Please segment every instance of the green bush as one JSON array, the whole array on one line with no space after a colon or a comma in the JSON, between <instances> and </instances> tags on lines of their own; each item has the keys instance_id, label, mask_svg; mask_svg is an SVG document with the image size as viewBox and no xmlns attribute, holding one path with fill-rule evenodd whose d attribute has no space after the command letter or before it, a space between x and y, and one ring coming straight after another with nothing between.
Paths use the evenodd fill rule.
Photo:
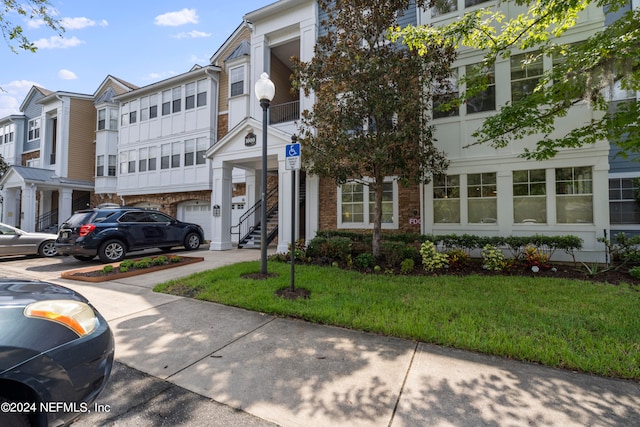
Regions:
<instances>
[{"instance_id":1,"label":"green bush","mask_svg":"<svg viewBox=\"0 0 640 427\"><path fill-rule=\"evenodd\" d=\"M452 249L447 251L449 267L455 269L463 268L465 266L469 264L470 258L469 254L465 251L461 249Z\"/></svg>"},{"instance_id":2,"label":"green bush","mask_svg":"<svg viewBox=\"0 0 640 427\"><path fill-rule=\"evenodd\" d=\"M332 258L339 260L346 261L350 260L351 250L351 242L350 238L346 237L332 237L327 240L326 245L326 256Z\"/></svg>"},{"instance_id":3,"label":"green bush","mask_svg":"<svg viewBox=\"0 0 640 427\"><path fill-rule=\"evenodd\" d=\"M174 255L172 256L171 256L169 260L173 263L177 263L181 261L181 258L179 256L175 255Z\"/></svg>"},{"instance_id":4,"label":"green bush","mask_svg":"<svg viewBox=\"0 0 640 427\"><path fill-rule=\"evenodd\" d=\"M125 273L129 271L129 267L128 266L124 266L120 265L119 270L121 273Z\"/></svg>"},{"instance_id":5,"label":"green bush","mask_svg":"<svg viewBox=\"0 0 640 427\"><path fill-rule=\"evenodd\" d=\"M481 254L483 261L483 268L493 271L500 271L504 269L506 265L505 261L505 257L501 250L497 249L494 245L487 244L482 248Z\"/></svg>"},{"instance_id":6,"label":"green bush","mask_svg":"<svg viewBox=\"0 0 640 427\"><path fill-rule=\"evenodd\" d=\"M127 260L123 260L119 266L121 272L123 268L126 268L127 270L132 267L133 267L134 263L134 261L129 259Z\"/></svg>"},{"instance_id":7,"label":"green bush","mask_svg":"<svg viewBox=\"0 0 640 427\"><path fill-rule=\"evenodd\" d=\"M114 269L113 265L105 265L101 270L103 274L107 274L113 271Z\"/></svg>"},{"instance_id":8,"label":"green bush","mask_svg":"<svg viewBox=\"0 0 640 427\"><path fill-rule=\"evenodd\" d=\"M160 256L153 258L152 263L152 264L157 266L166 264L167 262L167 257L165 256Z\"/></svg>"},{"instance_id":9,"label":"green bush","mask_svg":"<svg viewBox=\"0 0 640 427\"><path fill-rule=\"evenodd\" d=\"M430 241L425 241L421 246L420 253L422 257L422 264L425 271L431 272L437 270L442 269L448 266L448 256L446 253L442 253L438 252L434 243Z\"/></svg>"},{"instance_id":10,"label":"green bush","mask_svg":"<svg viewBox=\"0 0 640 427\"><path fill-rule=\"evenodd\" d=\"M405 243L401 242L393 241L385 241L381 243L381 254L384 260L388 266L396 267L400 265L401 261L405 258L404 255Z\"/></svg>"},{"instance_id":11,"label":"green bush","mask_svg":"<svg viewBox=\"0 0 640 427\"><path fill-rule=\"evenodd\" d=\"M635 266L637 267L634 267L629 270L629 274L634 278L636 279L640 279L640 266Z\"/></svg>"},{"instance_id":12,"label":"green bush","mask_svg":"<svg viewBox=\"0 0 640 427\"><path fill-rule=\"evenodd\" d=\"M400 270L402 274L407 274L412 273L415 267L415 262L412 258L408 258L403 260L400 264Z\"/></svg>"},{"instance_id":13,"label":"green bush","mask_svg":"<svg viewBox=\"0 0 640 427\"><path fill-rule=\"evenodd\" d=\"M143 259L136 260L133 265L135 268L142 269L150 267L151 263L152 262L150 258L141 258Z\"/></svg>"},{"instance_id":14,"label":"green bush","mask_svg":"<svg viewBox=\"0 0 640 427\"><path fill-rule=\"evenodd\" d=\"M353 262L355 266L359 268L366 269L370 268L375 265L375 259L371 253L362 253L358 255L357 255L354 260Z\"/></svg>"}]
</instances>

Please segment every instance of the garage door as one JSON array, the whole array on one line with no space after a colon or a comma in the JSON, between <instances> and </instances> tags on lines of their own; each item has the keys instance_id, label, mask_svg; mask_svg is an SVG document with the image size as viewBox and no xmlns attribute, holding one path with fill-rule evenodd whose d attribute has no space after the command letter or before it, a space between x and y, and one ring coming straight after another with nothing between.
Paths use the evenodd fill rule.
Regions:
<instances>
[{"instance_id":1,"label":"garage door","mask_svg":"<svg viewBox=\"0 0 640 427\"><path fill-rule=\"evenodd\" d=\"M189 222L198 224L203 228L205 240L211 240L212 236L212 223L211 208L208 201L193 201L189 202L186 202L180 205L178 210L179 214L179 219L185 222Z\"/></svg>"}]
</instances>

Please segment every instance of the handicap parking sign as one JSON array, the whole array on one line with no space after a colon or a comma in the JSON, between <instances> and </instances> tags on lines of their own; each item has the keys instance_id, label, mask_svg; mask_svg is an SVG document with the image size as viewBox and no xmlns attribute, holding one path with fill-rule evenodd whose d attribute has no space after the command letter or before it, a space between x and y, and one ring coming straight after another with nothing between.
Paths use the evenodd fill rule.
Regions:
<instances>
[{"instance_id":1,"label":"handicap parking sign","mask_svg":"<svg viewBox=\"0 0 640 427\"><path fill-rule=\"evenodd\" d=\"M295 170L300 169L300 161L301 157L300 150L300 143L295 143L293 144L288 144L285 149L286 167L287 170Z\"/></svg>"}]
</instances>

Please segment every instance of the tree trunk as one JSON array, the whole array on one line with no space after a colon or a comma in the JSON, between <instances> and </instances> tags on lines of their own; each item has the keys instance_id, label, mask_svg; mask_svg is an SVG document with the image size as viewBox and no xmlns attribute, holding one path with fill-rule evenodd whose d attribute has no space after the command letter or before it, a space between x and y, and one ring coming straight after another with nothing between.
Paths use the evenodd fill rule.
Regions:
<instances>
[{"instance_id":1,"label":"tree trunk","mask_svg":"<svg viewBox=\"0 0 640 427\"><path fill-rule=\"evenodd\" d=\"M380 256L381 236L382 208L383 188L383 178L376 178L376 182L371 185L374 185L374 193L375 197L374 210L374 218L372 240L372 250L373 256L377 258Z\"/></svg>"}]
</instances>

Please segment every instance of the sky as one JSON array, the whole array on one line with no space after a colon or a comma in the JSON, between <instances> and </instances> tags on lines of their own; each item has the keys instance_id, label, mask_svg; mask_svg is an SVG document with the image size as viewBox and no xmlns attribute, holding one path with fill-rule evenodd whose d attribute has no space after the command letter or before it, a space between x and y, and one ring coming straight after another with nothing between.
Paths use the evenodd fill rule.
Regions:
<instances>
[{"instance_id":1,"label":"sky","mask_svg":"<svg viewBox=\"0 0 640 427\"><path fill-rule=\"evenodd\" d=\"M189 71L195 64L206 65L211 57L241 23L244 15L272 3L277 0L181 0L155 0L151 1L129 0L112 0L108 2L89 0L50 0L53 13L65 29L61 37L40 22L10 13L3 18L22 26L24 33L39 49L34 53L17 49L17 54L12 52L4 39L0 38L0 118L19 113L19 107L33 84L49 90L88 94L92 95L107 76L111 75L141 87Z\"/></svg>"}]
</instances>

